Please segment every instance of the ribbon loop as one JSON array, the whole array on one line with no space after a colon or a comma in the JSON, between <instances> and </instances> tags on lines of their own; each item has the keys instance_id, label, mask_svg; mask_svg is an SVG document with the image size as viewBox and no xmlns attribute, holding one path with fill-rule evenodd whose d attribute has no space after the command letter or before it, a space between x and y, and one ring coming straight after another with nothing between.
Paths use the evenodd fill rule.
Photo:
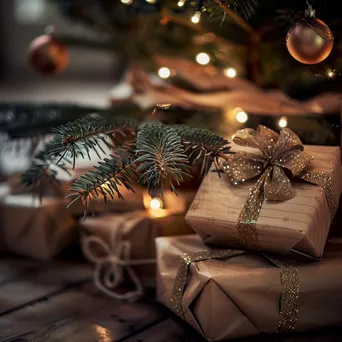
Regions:
<instances>
[{"instance_id":1,"label":"ribbon loop","mask_svg":"<svg viewBox=\"0 0 342 342\"><path fill-rule=\"evenodd\" d=\"M227 161L223 163L223 171L228 174L233 185L258 177L259 177L253 189L249 195L237 221L237 227L242 243L245 248L255 249L259 250L258 240L256 232L256 224L262 205L264 199L271 201L285 201L293 198L295 194L293 190L291 181L286 174L285 170L290 171L293 177L298 177L313 184L319 185L324 189L332 217L334 216L337 206L336 200L334 195L331 177L323 172L315 170L308 171L309 165L313 157L304 152L304 147L301 141L297 135L289 129L285 128L279 134L264 126L258 126L257 130L249 129L244 129L237 132L234 138L234 142L239 145L258 149L260 153L239 152L233 155L230 155Z\"/></svg>"}]
</instances>

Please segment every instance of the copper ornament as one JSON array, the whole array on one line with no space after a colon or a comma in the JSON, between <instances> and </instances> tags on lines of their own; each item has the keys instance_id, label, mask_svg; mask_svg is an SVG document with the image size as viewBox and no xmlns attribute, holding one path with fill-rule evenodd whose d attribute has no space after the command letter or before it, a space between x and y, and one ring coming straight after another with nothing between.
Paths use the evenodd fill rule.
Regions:
<instances>
[{"instance_id":1,"label":"copper ornament","mask_svg":"<svg viewBox=\"0 0 342 342\"><path fill-rule=\"evenodd\" d=\"M28 58L31 65L36 71L42 74L51 75L58 73L64 70L68 63L68 52L66 46L52 34L46 34L38 37L31 42L29 49L29 54Z\"/></svg>"},{"instance_id":2,"label":"copper ornament","mask_svg":"<svg viewBox=\"0 0 342 342\"><path fill-rule=\"evenodd\" d=\"M293 58L304 64L316 64L321 62L329 56L333 48L334 38L330 28L322 21L314 17L309 17L301 19L301 20L293 25L289 31L286 40L287 47Z\"/></svg>"}]
</instances>

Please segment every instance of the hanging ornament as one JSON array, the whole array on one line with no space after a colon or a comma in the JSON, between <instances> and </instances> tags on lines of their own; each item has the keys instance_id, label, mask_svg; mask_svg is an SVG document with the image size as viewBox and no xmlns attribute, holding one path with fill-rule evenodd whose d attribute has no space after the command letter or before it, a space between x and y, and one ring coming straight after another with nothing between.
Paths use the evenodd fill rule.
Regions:
<instances>
[{"instance_id":1,"label":"hanging ornament","mask_svg":"<svg viewBox=\"0 0 342 342\"><path fill-rule=\"evenodd\" d=\"M66 47L63 42L58 39L51 28L47 28L47 33L36 38L32 41L29 47L29 53L28 58L31 65L36 71L42 74L51 75L58 73L64 70L68 63L68 52Z\"/></svg>"},{"instance_id":2,"label":"hanging ornament","mask_svg":"<svg viewBox=\"0 0 342 342\"><path fill-rule=\"evenodd\" d=\"M334 38L330 28L322 21L316 18L315 17L316 12L312 7L312 2L307 1L308 6L308 10L304 11L306 16L292 26L287 35L286 42L289 52L292 56L294 58L300 62L306 64L316 64L321 62L329 56L333 48Z\"/></svg>"}]
</instances>

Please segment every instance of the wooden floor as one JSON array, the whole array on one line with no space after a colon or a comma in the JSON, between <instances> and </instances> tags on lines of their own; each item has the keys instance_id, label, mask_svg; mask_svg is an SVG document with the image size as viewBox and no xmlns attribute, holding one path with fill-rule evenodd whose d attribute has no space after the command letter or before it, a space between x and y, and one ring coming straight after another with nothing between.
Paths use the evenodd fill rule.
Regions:
<instances>
[{"instance_id":1,"label":"wooden floor","mask_svg":"<svg viewBox=\"0 0 342 342\"><path fill-rule=\"evenodd\" d=\"M153 294L148 295L145 299L137 303L130 303L118 301L107 297L96 290L92 283L92 271L90 266L82 263L75 263L59 261L45 263L23 259L12 258L0 260L0 342L105 342L188 342L203 341L197 334L166 309L153 300ZM309 342L342 341L342 330L332 328L304 335L259 337L240 341L264 341Z\"/></svg>"}]
</instances>

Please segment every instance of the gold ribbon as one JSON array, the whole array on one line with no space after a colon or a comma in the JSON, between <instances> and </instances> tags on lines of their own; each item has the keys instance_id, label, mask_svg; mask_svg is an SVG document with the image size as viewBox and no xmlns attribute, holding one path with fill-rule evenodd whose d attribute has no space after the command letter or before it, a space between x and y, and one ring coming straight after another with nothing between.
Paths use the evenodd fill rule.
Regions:
<instances>
[{"instance_id":1,"label":"gold ribbon","mask_svg":"<svg viewBox=\"0 0 342 342\"><path fill-rule=\"evenodd\" d=\"M298 302L300 290L299 285L299 273L297 268L275 259L266 255L262 254L263 257L280 269L280 278L282 293L280 298L279 317L277 332L281 333L292 332L295 330L298 318ZM247 252L240 250L229 250L206 250L196 253L189 254L185 253L180 259L180 263L177 271L173 289L173 293L170 301L171 307L177 315L184 319L184 315L182 305L182 298L185 290L189 268L192 262L204 261L210 259L226 259L244 254Z\"/></svg>"},{"instance_id":2,"label":"gold ribbon","mask_svg":"<svg viewBox=\"0 0 342 342\"><path fill-rule=\"evenodd\" d=\"M230 156L228 161L224 162L223 166L224 172L228 174L233 185L237 185L251 179L258 177L256 182L250 193L237 221L237 228L243 246L248 249L260 250L260 247L256 230L256 224L264 199L271 201L285 201L294 197L294 193L291 182L285 171L289 171L292 177L297 177L311 183L322 187L325 193L332 219L336 211L337 205L331 177L323 172L318 170L313 170L308 167L313 157L304 152L304 147L298 136L288 128L282 129L279 134L268 128L260 125L256 131L252 129L244 129L237 132L233 140L237 145L255 148L262 152L258 154L246 152L240 152Z\"/></svg>"}]
</instances>

